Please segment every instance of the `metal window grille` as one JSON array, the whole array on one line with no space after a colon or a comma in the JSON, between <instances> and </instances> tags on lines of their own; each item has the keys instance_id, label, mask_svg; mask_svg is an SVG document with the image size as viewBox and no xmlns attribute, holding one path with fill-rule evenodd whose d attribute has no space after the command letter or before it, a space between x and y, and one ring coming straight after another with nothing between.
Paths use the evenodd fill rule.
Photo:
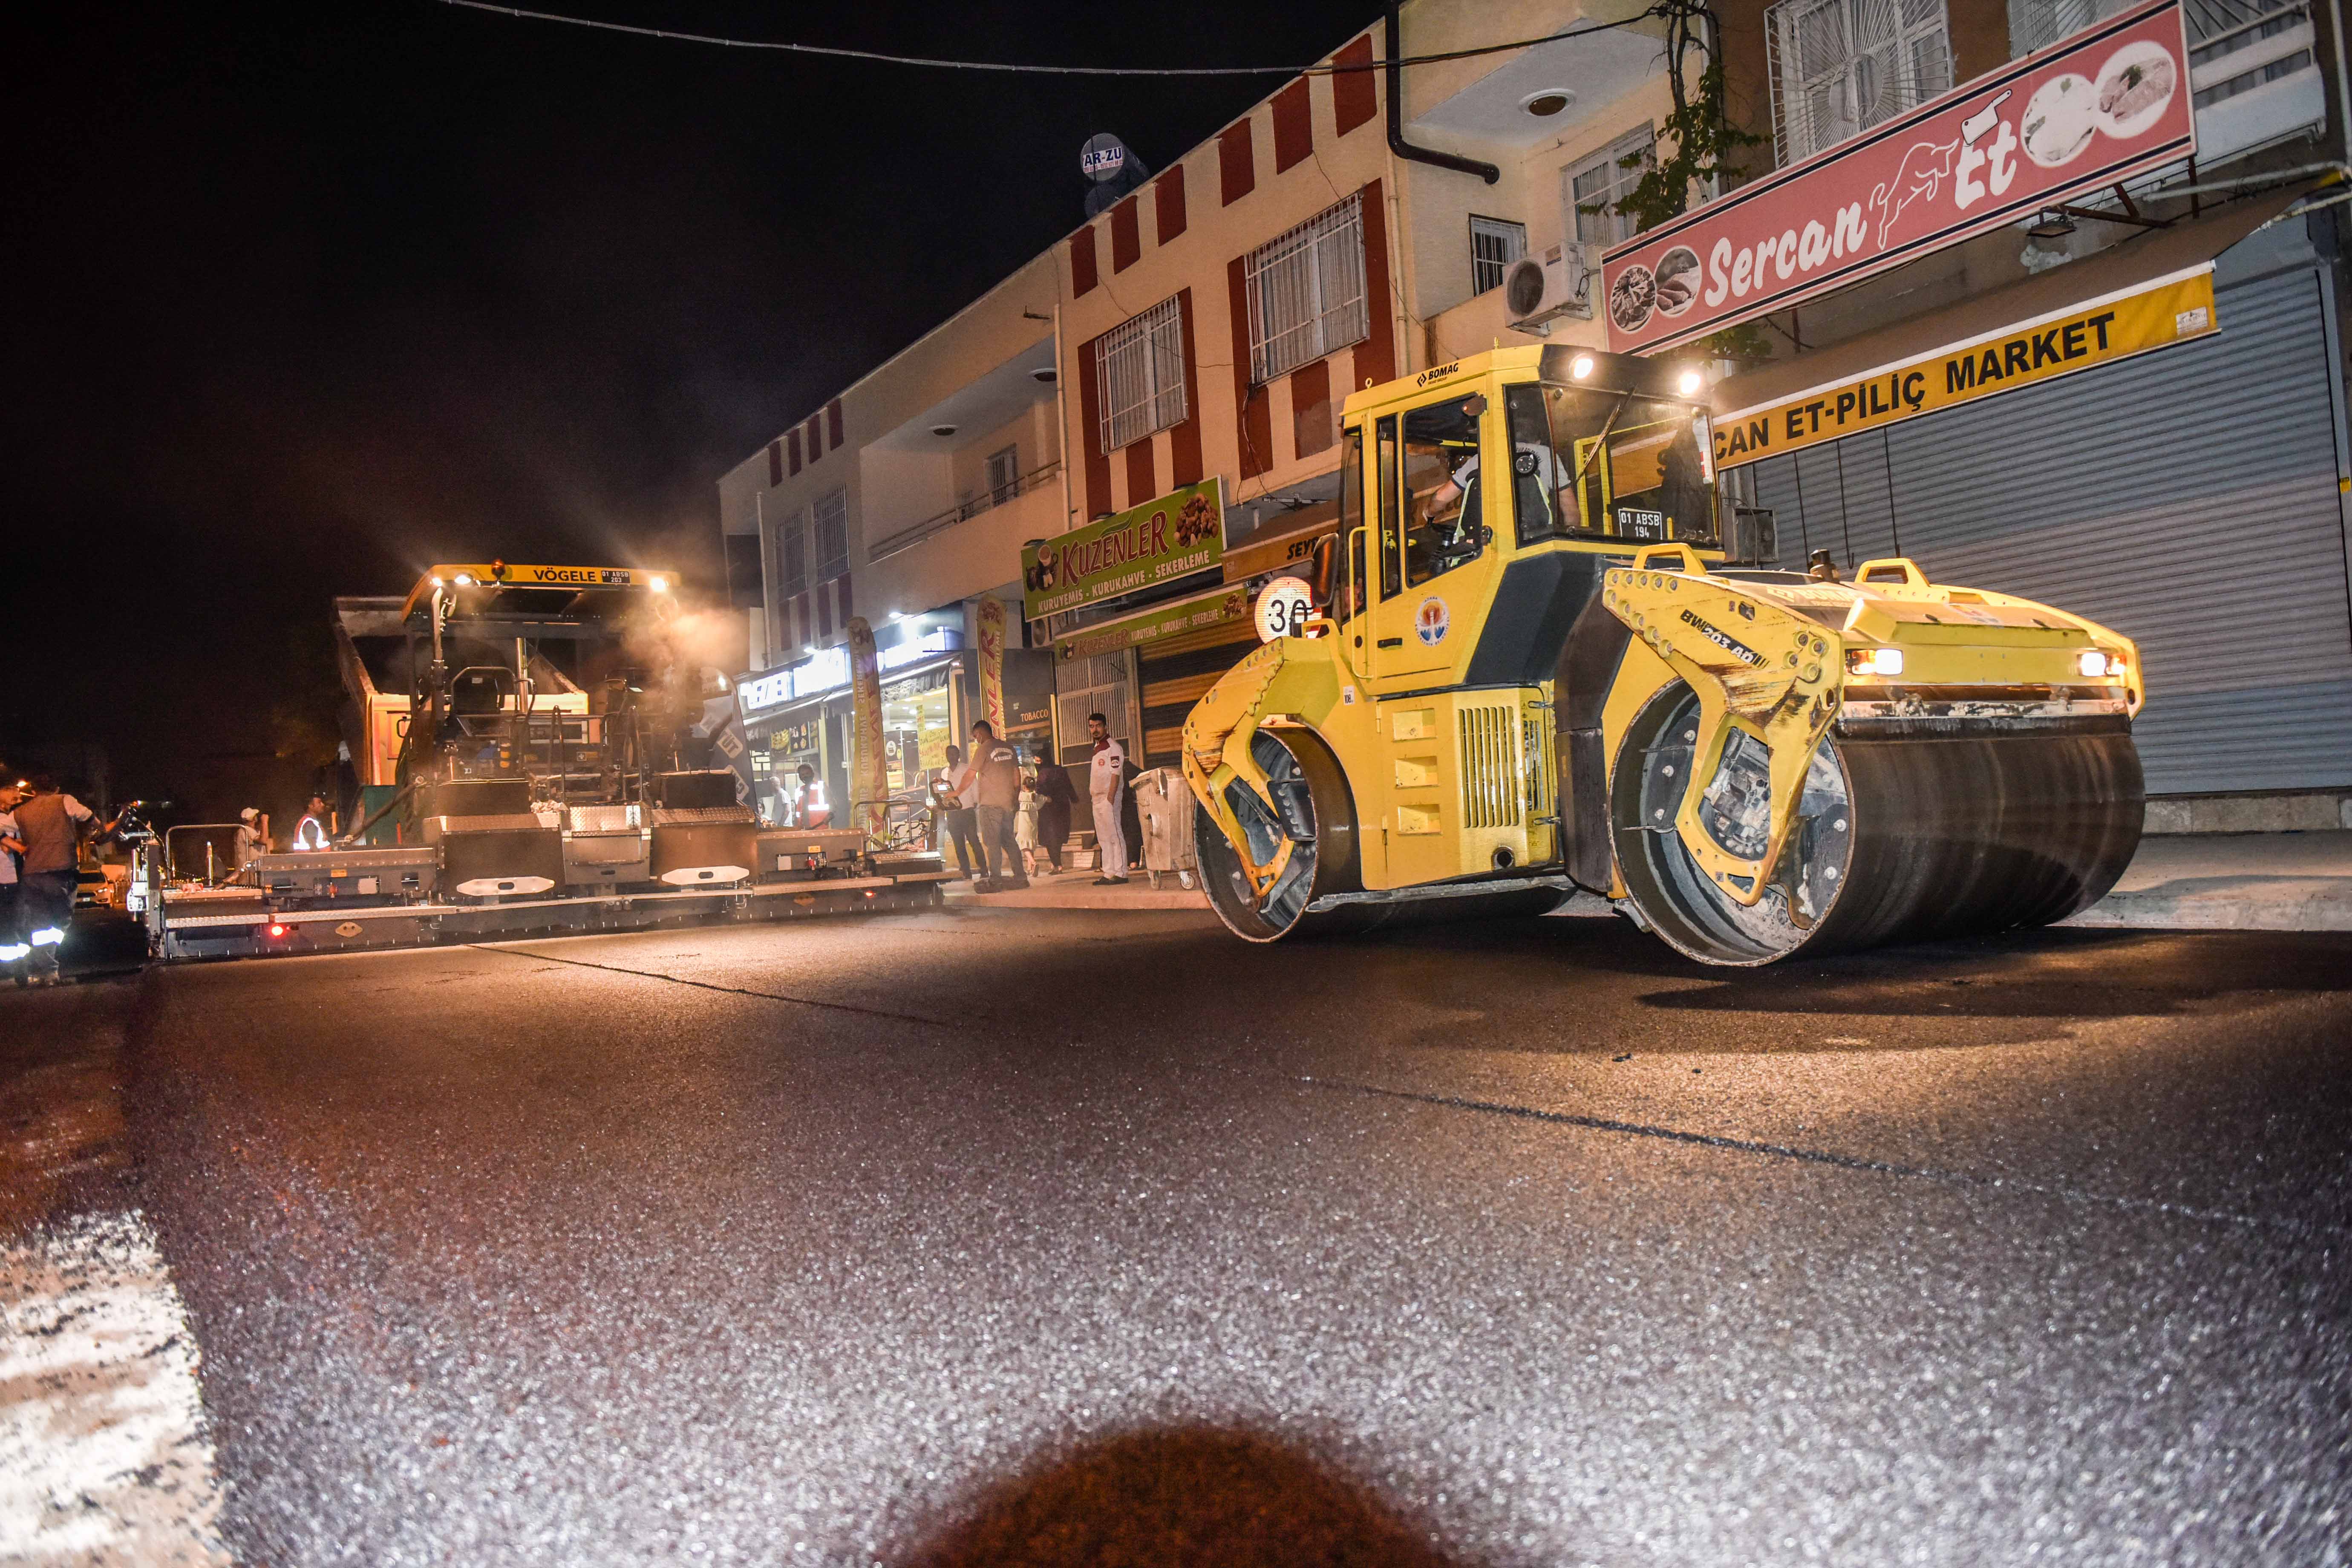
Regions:
<instances>
[{"instance_id":1,"label":"metal window grille","mask_svg":"<svg viewBox=\"0 0 2352 1568\"><path fill-rule=\"evenodd\" d=\"M1066 754L1075 750L1082 759L1087 750L1087 717L1093 711L1104 712L1111 736L1133 746L1130 709L1132 687L1127 652L1087 657L1063 666L1057 673L1056 716L1060 743Z\"/></svg>"},{"instance_id":2,"label":"metal window grille","mask_svg":"<svg viewBox=\"0 0 2352 1568\"><path fill-rule=\"evenodd\" d=\"M819 583L828 582L846 574L848 568L845 489L836 489L817 501L814 510L816 542L816 576Z\"/></svg>"},{"instance_id":3,"label":"metal window grille","mask_svg":"<svg viewBox=\"0 0 2352 1568\"><path fill-rule=\"evenodd\" d=\"M1105 456L1158 431L1182 422L1186 416L1180 300L1172 296L1094 341L1099 401L1098 437Z\"/></svg>"},{"instance_id":4,"label":"metal window grille","mask_svg":"<svg viewBox=\"0 0 2352 1568\"><path fill-rule=\"evenodd\" d=\"M1953 85L1944 0L1780 0L1768 10L1766 30L1777 159L1784 165L1831 147L1947 91Z\"/></svg>"},{"instance_id":5,"label":"metal window grille","mask_svg":"<svg viewBox=\"0 0 2352 1568\"><path fill-rule=\"evenodd\" d=\"M808 580L804 513L796 513L777 526L780 594L783 595L796 595L807 589Z\"/></svg>"},{"instance_id":6,"label":"metal window grille","mask_svg":"<svg viewBox=\"0 0 2352 1568\"><path fill-rule=\"evenodd\" d=\"M1568 211L1565 227L1573 232L1581 244L1596 249L1620 243L1638 232L1633 218L1614 210L1643 176L1654 158L1655 130L1646 124L1593 156L1570 167L1563 175Z\"/></svg>"},{"instance_id":7,"label":"metal window grille","mask_svg":"<svg viewBox=\"0 0 2352 1568\"><path fill-rule=\"evenodd\" d=\"M1472 215L1469 218L1474 293L1483 293L1501 285L1509 266L1526 255L1526 231L1524 224Z\"/></svg>"},{"instance_id":8,"label":"metal window grille","mask_svg":"<svg viewBox=\"0 0 2352 1568\"><path fill-rule=\"evenodd\" d=\"M1251 330L1252 381L1258 384L1367 338L1370 332L1360 198L1353 195L1257 249L1246 260L1247 304Z\"/></svg>"},{"instance_id":9,"label":"metal window grille","mask_svg":"<svg viewBox=\"0 0 2352 1568\"><path fill-rule=\"evenodd\" d=\"M2299 16L2308 16L2307 0L2185 0L2183 10L2194 68L2285 28ZM2014 58L2045 47L2122 10L2131 0L2008 0L2011 55Z\"/></svg>"},{"instance_id":10,"label":"metal window grille","mask_svg":"<svg viewBox=\"0 0 2352 1568\"><path fill-rule=\"evenodd\" d=\"M1009 447L989 456L986 461L987 474L987 500L992 504L1000 504L1012 499L1018 492L1019 474L1017 447Z\"/></svg>"}]
</instances>

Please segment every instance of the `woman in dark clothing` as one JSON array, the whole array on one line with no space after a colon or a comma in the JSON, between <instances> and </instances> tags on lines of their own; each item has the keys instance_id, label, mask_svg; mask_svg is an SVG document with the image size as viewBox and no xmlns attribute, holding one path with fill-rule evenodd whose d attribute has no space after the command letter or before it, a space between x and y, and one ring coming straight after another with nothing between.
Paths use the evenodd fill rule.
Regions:
<instances>
[{"instance_id":1,"label":"woman in dark clothing","mask_svg":"<svg viewBox=\"0 0 2352 1568\"><path fill-rule=\"evenodd\" d=\"M1049 856L1054 871L1063 870L1062 847L1068 835L1076 796L1064 768L1046 761L1038 763L1035 787L1042 801L1037 821L1038 847Z\"/></svg>"}]
</instances>

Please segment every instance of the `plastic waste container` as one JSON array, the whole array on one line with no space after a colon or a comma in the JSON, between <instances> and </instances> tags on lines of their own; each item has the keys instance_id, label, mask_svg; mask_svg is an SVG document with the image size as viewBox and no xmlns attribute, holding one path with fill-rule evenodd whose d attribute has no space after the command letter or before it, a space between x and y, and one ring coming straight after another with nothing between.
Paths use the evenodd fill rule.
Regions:
<instances>
[{"instance_id":1,"label":"plastic waste container","mask_svg":"<svg viewBox=\"0 0 2352 1568\"><path fill-rule=\"evenodd\" d=\"M1195 887L1197 868L1194 835L1195 800L1179 768L1160 767L1138 773L1132 784L1141 826L1144 865L1151 885L1157 889L1163 875L1174 875L1182 888Z\"/></svg>"}]
</instances>

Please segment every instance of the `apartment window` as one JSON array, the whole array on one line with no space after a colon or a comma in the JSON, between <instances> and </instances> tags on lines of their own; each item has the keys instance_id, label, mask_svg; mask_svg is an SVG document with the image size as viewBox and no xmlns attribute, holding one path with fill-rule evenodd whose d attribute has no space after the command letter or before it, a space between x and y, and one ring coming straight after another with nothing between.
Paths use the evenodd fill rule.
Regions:
<instances>
[{"instance_id":1,"label":"apartment window","mask_svg":"<svg viewBox=\"0 0 2352 1568\"><path fill-rule=\"evenodd\" d=\"M816 554L816 579L821 584L845 575L848 570L848 549L846 538L846 500L845 489L835 489L819 500L814 510Z\"/></svg>"},{"instance_id":2,"label":"apartment window","mask_svg":"<svg viewBox=\"0 0 2352 1568\"><path fill-rule=\"evenodd\" d=\"M1187 417L1182 356L1181 303L1173 296L1094 340L1099 405L1098 437L1106 456L1157 431L1182 422Z\"/></svg>"},{"instance_id":3,"label":"apartment window","mask_svg":"<svg viewBox=\"0 0 2352 1568\"><path fill-rule=\"evenodd\" d=\"M799 594L808 587L807 559L805 542L804 513L795 513L776 526L776 558L778 564L778 595L783 596Z\"/></svg>"},{"instance_id":4,"label":"apartment window","mask_svg":"<svg viewBox=\"0 0 2352 1568\"><path fill-rule=\"evenodd\" d=\"M2122 9L2130 0L2009 0L2008 11L2011 56L2012 59L2045 47Z\"/></svg>"},{"instance_id":5,"label":"apartment window","mask_svg":"<svg viewBox=\"0 0 2352 1568\"><path fill-rule=\"evenodd\" d=\"M1831 147L1947 91L1952 84L1944 0L1781 0L1766 12L1777 159L1784 165Z\"/></svg>"},{"instance_id":6,"label":"apartment window","mask_svg":"<svg viewBox=\"0 0 2352 1568\"><path fill-rule=\"evenodd\" d=\"M1001 503L1012 500L1017 492L1019 475L1017 446L1006 447L989 456L986 460L988 495L992 503Z\"/></svg>"},{"instance_id":7,"label":"apartment window","mask_svg":"<svg viewBox=\"0 0 2352 1568\"><path fill-rule=\"evenodd\" d=\"M1568 168L1563 177L1570 211L1566 226L1582 245L1600 250L1632 237L1639 229L1633 218L1615 210L1640 182L1654 160L1654 130L1646 124L1601 152Z\"/></svg>"},{"instance_id":8,"label":"apartment window","mask_svg":"<svg viewBox=\"0 0 2352 1568\"><path fill-rule=\"evenodd\" d=\"M1262 384L1370 336L1370 314L1367 302L1360 198L1353 195L1253 252L1245 263L1254 384Z\"/></svg>"},{"instance_id":9,"label":"apartment window","mask_svg":"<svg viewBox=\"0 0 2352 1568\"><path fill-rule=\"evenodd\" d=\"M1469 217L1474 294L1481 294L1501 285L1509 266L1526 255L1526 232L1524 224L1473 215Z\"/></svg>"}]
</instances>

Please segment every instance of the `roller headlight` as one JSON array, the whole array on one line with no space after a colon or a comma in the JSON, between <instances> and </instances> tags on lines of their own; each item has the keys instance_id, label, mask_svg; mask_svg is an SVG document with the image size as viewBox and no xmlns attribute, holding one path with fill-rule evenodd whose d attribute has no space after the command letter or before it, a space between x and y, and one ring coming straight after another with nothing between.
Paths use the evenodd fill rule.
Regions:
<instances>
[{"instance_id":1,"label":"roller headlight","mask_svg":"<svg viewBox=\"0 0 2352 1568\"><path fill-rule=\"evenodd\" d=\"M1902 649L1889 647L1849 649L1846 656L1848 671L1853 675L1883 678L1899 677L1904 671L1905 657Z\"/></svg>"},{"instance_id":2,"label":"roller headlight","mask_svg":"<svg viewBox=\"0 0 2352 1568\"><path fill-rule=\"evenodd\" d=\"M2077 655L2076 663L2079 673L2085 678L2096 679L2113 676L2119 677L2124 673L2124 662L2120 658L2098 649L2086 649Z\"/></svg>"},{"instance_id":3,"label":"roller headlight","mask_svg":"<svg viewBox=\"0 0 2352 1568\"><path fill-rule=\"evenodd\" d=\"M1591 354L1579 353L1570 361L1570 373L1572 379L1580 381L1589 379L1596 367L1596 362Z\"/></svg>"}]
</instances>

